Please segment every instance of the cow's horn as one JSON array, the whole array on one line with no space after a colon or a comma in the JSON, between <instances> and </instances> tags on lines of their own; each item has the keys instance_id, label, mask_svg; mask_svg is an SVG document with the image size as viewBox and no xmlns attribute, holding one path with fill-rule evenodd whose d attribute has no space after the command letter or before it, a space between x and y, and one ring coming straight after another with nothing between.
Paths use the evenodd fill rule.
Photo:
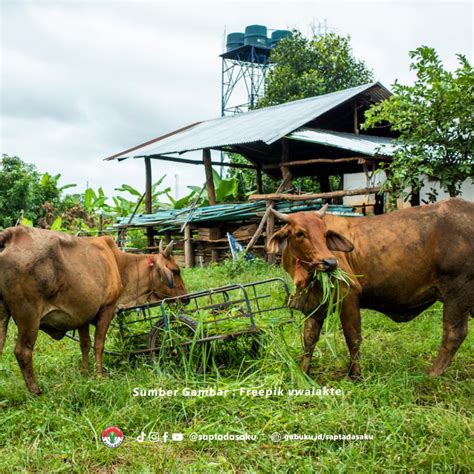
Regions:
<instances>
[{"instance_id":1,"label":"cow's horn","mask_svg":"<svg viewBox=\"0 0 474 474\"><path fill-rule=\"evenodd\" d=\"M166 247L163 253L166 257L169 257L171 254L173 248L175 244L174 240L171 240L167 246Z\"/></svg>"},{"instance_id":2,"label":"cow's horn","mask_svg":"<svg viewBox=\"0 0 474 474\"><path fill-rule=\"evenodd\" d=\"M159 253L163 253L163 243L161 239L160 238L159 245Z\"/></svg>"},{"instance_id":3,"label":"cow's horn","mask_svg":"<svg viewBox=\"0 0 474 474\"><path fill-rule=\"evenodd\" d=\"M328 204L325 204L322 208L314 212L321 218L323 218L327 210L328 206Z\"/></svg>"},{"instance_id":4,"label":"cow's horn","mask_svg":"<svg viewBox=\"0 0 474 474\"><path fill-rule=\"evenodd\" d=\"M271 212L279 219L285 222L287 222L289 221L289 217L287 214L281 213L272 208L271 207Z\"/></svg>"}]
</instances>

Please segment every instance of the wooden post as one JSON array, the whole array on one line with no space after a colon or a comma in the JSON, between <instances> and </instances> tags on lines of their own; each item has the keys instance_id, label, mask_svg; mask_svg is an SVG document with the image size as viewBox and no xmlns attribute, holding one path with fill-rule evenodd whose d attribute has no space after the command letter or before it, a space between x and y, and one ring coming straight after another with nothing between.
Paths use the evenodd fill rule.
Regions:
<instances>
[{"instance_id":1,"label":"wooden post","mask_svg":"<svg viewBox=\"0 0 474 474\"><path fill-rule=\"evenodd\" d=\"M219 262L219 250L216 249L212 249L211 252L211 262L215 263ZM214 232L216 233L213 235L214 239L216 239L220 238L221 235L220 230L218 227Z\"/></svg>"},{"instance_id":2,"label":"wooden post","mask_svg":"<svg viewBox=\"0 0 474 474\"><path fill-rule=\"evenodd\" d=\"M263 194L263 187L262 172L262 168L260 165L257 167L256 174L256 183L257 193L261 194L262 192Z\"/></svg>"},{"instance_id":3,"label":"wooden post","mask_svg":"<svg viewBox=\"0 0 474 474\"><path fill-rule=\"evenodd\" d=\"M152 214L152 178L151 161L149 157L145 157L146 182L145 191L145 210L147 214ZM154 245L153 228L149 226L146 228L147 238L147 243L148 247L153 247Z\"/></svg>"},{"instance_id":4,"label":"wooden post","mask_svg":"<svg viewBox=\"0 0 474 474\"><path fill-rule=\"evenodd\" d=\"M330 192L330 186L329 175L325 174L323 175L319 175L319 179L321 191L321 193L326 193Z\"/></svg>"},{"instance_id":5,"label":"wooden post","mask_svg":"<svg viewBox=\"0 0 474 474\"><path fill-rule=\"evenodd\" d=\"M354 127L354 132L355 134L359 134L359 130L358 115L357 103L358 102L354 101L354 111L353 115Z\"/></svg>"},{"instance_id":6,"label":"wooden post","mask_svg":"<svg viewBox=\"0 0 474 474\"><path fill-rule=\"evenodd\" d=\"M99 229L98 234L99 236L103 235L103 222L104 224L103 214L104 213L100 212L99 219Z\"/></svg>"},{"instance_id":7,"label":"wooden post","mask_svg":"<svg viewBox=\"0 0 474 474\"><path fill-rule=\"evenodd\" d=\"M192 234L190 225L189 224L185 226L184 233L184 251L185 263L185 267L188 268L194 267L194 252L192 238Z\"/></svg>"},{"instance_id":8,"label":"wooden post","mask_svg":"<svg viewBox=\"0 0 474 474\"><path fill-rule=\"evenodd\" d=\"M275 217L273 213L269 212L266 223L266 236L265 243L267 246L270 240L270 239L274 232ZM275 254L271 253L267 253L267 262L271 264L275 262ZM273 207L273 202L271 201L267 201L267 208L269 207Z\"/></svg>"},{"instance_id":9,"label":"wooden post","mask_svg":"<svg viewBox=\"0 0 474 474\"><path fill-rule=\"evenodd\" d=\"M381 194L377 193L376 195L375 193L375 203L373 209L373 211L375 215L379 215L384 213L384 198L383 194Z\"/></svg>"},{"instance_id":10,"label":"wooden post","mask_svg":"<svg viewBox=\"0 0 474 474\"><path fill-rule=\"evenodd\" d=\"M281 167L282 177L284 182L287 181L288 183L287 187L284 188L283 191L292 187L291 180L292 176L288 165L287 164L289 161L289 144L287 139L283 137L282 142L282 146Z\"/></svg>"},{"instance_id":11,"label":"wooden post","mask_svg":"<svg viewBox=\"0 0 474 474\"><path fill-rule=\"evenodd\" d=\"M203 162L205 167L206 179L207 188L209 201L210 205L216 205L216 199L215 190L212 172L211 156L210 149L203 149Z\"/></svg>"}]
</instances>

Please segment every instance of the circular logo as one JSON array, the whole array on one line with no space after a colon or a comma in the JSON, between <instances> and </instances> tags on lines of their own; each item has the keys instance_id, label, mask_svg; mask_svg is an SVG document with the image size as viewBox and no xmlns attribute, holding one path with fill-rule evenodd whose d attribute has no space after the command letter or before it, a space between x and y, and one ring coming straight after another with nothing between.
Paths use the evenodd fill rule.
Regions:
<instances>
[{"instance_id":1,"label":"circular logo","mask_svg":"<svg viewBox=\"0 0 474 474\"><path fill-rule=\"evenodd\" d=\"M118 427L112 426L105 429L102 433L101 437L103 442L107 447L111 448L115 448L121 445L123 441L124 437L122 431Z\"/></svg>"},{"instance_id":2,"label":"circular logo","mask_svg":"<svg viewBox=\"0 0 474 474\"><path fill-rule=\"evenodd\" d=\"M274 443L276 443L280 442L282 438L280 433L276 432L275 432L271 434L271 438Z\"/></svg>"}]
</instances>

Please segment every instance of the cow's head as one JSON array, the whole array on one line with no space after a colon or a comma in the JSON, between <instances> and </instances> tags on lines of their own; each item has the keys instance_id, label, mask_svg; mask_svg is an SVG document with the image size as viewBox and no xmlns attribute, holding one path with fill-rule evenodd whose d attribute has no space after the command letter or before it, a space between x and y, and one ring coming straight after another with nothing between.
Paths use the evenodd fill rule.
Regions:
<instances>
[{"instance_id":1,"label":"cow's head","mask_svg":"<svg viewBox=\"0 0 474 474\"><path fill-rule=\"evenodd\" d=\"M174 245L174 241L171 241L164 249L161 241L160 240L159 253L152 256L149 264L155 269L157 270L159 278L153 279L153 290L156 295L160 295L159 299L163 299L163 297L174 297L183 295L187 293L184 282L182 278L180 268L172 254L172 250Z\"/></svg>"},{"instance_id":2,"label":"cow's head","mask_svg":"<svg viewBox=\"0 0 474 474\"><path fill-rule=\"evenodd\" d=\"M273 214L287 224L274 234L267 245L267 253L277 253L282 248L286 248L285 253L289 256L294 267L291 272L294 276L294 283L301 288L306 287L310 280L313 271L330 271L336 268L338 264L334 251L349 252L353 250L353 244L343 235L328 228L323 218L327 208L327 203L320 211L300 212L289 215L278 212L272 209Z\"/></svg>"}]
</instances>

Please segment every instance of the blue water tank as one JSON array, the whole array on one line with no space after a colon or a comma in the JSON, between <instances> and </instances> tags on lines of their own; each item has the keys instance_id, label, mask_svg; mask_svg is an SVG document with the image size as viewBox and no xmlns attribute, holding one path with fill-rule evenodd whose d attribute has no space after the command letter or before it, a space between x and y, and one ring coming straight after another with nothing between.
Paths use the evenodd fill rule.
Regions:
<instances>
[{"instance_id":1,"label":"blue water tank","mask_svg":"<svg viewBox=\"0 0 474 474\"><path fill-rule=\"evenodd\" d=\"M245 36L244 41L245 45L262 46L267 46L267 30L266 26L258 25L250 25L245 28Z\"/></svg>"},{"instance_id":2,"label":"blue water tank","mask_svg":"<svg viewBox=\"0 0 474 474\"><path fill-rule=\"evenodd\" d=\"M244 33L239 32L235 32L227 35L226 46L226 50L229 51L235 49L244 45L244 37L245 37Z\"/></svg>"},{"instance_id":3,"label":"blue water tank","mask_svg":"<svg viewBox=\"0 0 474 474\"><path fill-rule=\"evenodd\" d=\"M276 46L280 40L292 36L292 32L288 30L276 30L272 32L271 39L271 46L272 48Z\"/></svg>"}]
</instances>

